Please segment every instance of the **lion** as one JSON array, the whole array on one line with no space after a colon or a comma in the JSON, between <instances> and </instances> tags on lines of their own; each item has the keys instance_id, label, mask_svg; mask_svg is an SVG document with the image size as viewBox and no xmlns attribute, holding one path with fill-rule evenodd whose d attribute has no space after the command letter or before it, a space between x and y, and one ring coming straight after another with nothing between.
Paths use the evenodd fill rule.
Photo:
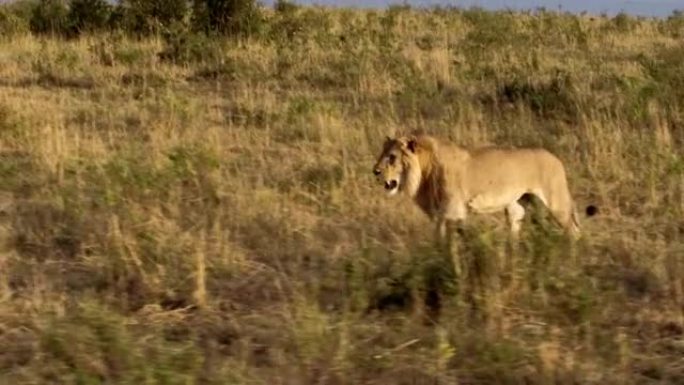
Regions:
<instances>
[{"instance_id":1,"label":"lion","mask_svg":"<svg viewBox=\"0 0 684 385\"><path fill-rule=\"evenodd\" d=\"M411 197L427 216L436 223L437 240L443 240L454 224L459 230L470 213L487 214L505 211L512 237L517 240L526 209L520 204L522 196L535 195L550 211L557 222L575 239L580 236L579 219L569 189L564 164L555 156L543 148L519 148L485 147L468 149L426 134L412 134L395 138L387 137L380 155L373 169L373 173L383 184L388 194L393 195L401 192ZM585 210L589 217L598 211L595 206L589 206Z\"/></svg>"}]
</instances>

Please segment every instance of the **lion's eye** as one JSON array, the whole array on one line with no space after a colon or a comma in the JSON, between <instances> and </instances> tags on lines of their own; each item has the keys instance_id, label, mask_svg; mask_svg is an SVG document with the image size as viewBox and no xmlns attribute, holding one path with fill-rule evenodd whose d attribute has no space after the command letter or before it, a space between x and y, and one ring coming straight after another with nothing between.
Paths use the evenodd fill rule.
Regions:
<instances>
[{"instance_id":1,"label":"lion's eye","mask_svg":"<svg viewBox=\"0 0 684 385\"><path fill-rule=\"evenodd\" d=\"M393 165L396 159L396 156L394 154L390 154L389 157L389 164L392 165Z\"/></svg>"}]
</instances>

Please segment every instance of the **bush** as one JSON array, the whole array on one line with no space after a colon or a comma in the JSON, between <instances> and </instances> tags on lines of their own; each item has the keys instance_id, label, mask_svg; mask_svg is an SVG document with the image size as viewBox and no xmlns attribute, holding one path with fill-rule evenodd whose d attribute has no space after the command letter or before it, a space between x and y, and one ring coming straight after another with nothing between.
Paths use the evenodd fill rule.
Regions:
<instances>
[{"instance_id":1,"label":"bush","mask_svg":"<svg viewBox=\"0 0 684 385\"><path fill-rule=\"evenodd\" d=\"M611 20L612 28L619 32L626 33L634 31L637 27L639 23L638 20L634 19L624 12L620 12Z\"/></svg>"},{"instance_id":2,"label":"bush","mask_svg":"<svg viewBox=\"0 0 684 385\"><path fill-rule=\"evenodd\" d=\"M126 31L126 19L127 13L125 7L119 3L118 5L112 7L108 21L108 25L109 29L117 31Z\"/></svg>"},{"instance_id":3,"label":"bush","mask_svg":"<svg viewBox=\"0 0 684 385\"><path fill-rule=\"evenodd\" d=\"M63 34L67 31L68 23L68 6L64 0L40 0L39 2L33 10L30 21L30 28L32 32L39 34Z\"/></svg>"},{"instance_id":4,"label":"bush","mask_svg":"<svg viewBox=\"0 0 684 385\"><path fill-rule=\"evenodd\" d=\"M275 5L275 16L269 20L269 32L272 39L287 45L300 44L308 40L314 40L323 48L337 47L342 39L336 34L329 33L333 24L328 12L311 7L300 7L285 0L280 0Z\"/></svg>"},{"instance_id":5,"label":"bush","mask_svg":"<svg viewBox=\"0 0 684 385\"><path fill-rule=\"evenodd\" d=\"M300 7L296 4L288 0L277 0L274 5L274 9L276 13L283 14L292 14L297 11Z\"/></svg>"},{"instance_id":6,"label":"bush","mask_svg":"<svg viewBox=\"0 0 684 385\"><path fill-rule=\"evenodd\" d=\"M667 34L675 38L679 38L684 37L684 10L675 10L667 19L659 23L659 30L663 33Z\"/></svg>"},{"instance_id":7,"label":"bush","mask_svg":"<svg viewBox=\"0 0 684 385\"><path fill-rule=\"evenodd\" d=\"M303 26L298 15L299 7L295 4L285 0L279 0L274 4L275 16L271 21L270 30L271 37L277 40L281 38L289 42L293 41L296 35L300 34L303 30Z\"/></svg>"},{"instance_id":8,"label":"bush","mask_svg":"<svg viewBox=\"0 0 684 385\"><path fill-rule=\"evenodd\" d=\"M27 19L22 18L10 9L4 6L0 8L0 36L11 37L18 34L24 33L28 31L28 24Z\"/></svg>"},{"instance_id":9,"label":"bush","mask_svg":"<svg viewBox=\"0 0 684 385\"><path fill-rule=\"evenodd\" d=\"M204 34L195 33L183 28L174 28L164 34L165 49L159 54L160 60L169 61L178 64L186 64L196 62L208 63L220 61L221 51L220 46L215 40Z\"/></svg>"},{"instance_id":10,"label":"bush","mask_svg":"<svg viewBox=\"0 0 684 385\"><path fill-rule=\"evenodd\" d=\"M78 35L82 32L91 32L105 29L107 27L111 13L111 7L106 0L72 0L70 6L68 17L68 25L71 32Z\"/></svg>"},{"instance_id":11,"label":"bush","mask_svg":"<svg viewBox=\"0 0 684 385\"><path fill-rule=\"evenodd\" d=\"M16 0L14 1L0 1L0 9L3 11L0 11L8 15L11 15L19 19L19 22L25 26L26 30L30 29L29 28L29 24L35 9L38 5L38 0Z\"/></svg>"},{"instance_id":12,"label":"bush","mask_svg":"<svg viewBox=\"0 0 684 385\"><path fill-rule=\"evenodd\" d=\"M526 45L530 43L530 36L517 27L515 17L510 13L503 11L492 12L483 10L476 8L463 11L463 17L472 28L461 44L466 53L478 58L487 52L496 49L500 49L510 46Z\"/></svg>"},{"instance_id":13,"label":"bush","mask_svg":"<svg viewBox=\"0 0 684 385\"><path fill-rule=\"evenodd\" d=\"M178 24L183 24L188 13L188 4L186 0L122 0L120 4L114 11L112 17L112 25L131 33L143 35L157 33L167 30Z\"/></svg>"},{"instance_id":14,"label":"bush","mask_svg":"<svg viewBox=\"0 0 684 385\"><path fill-rule=\"evenodd\" d=\"M662 105L675 111L684 109L684 44L679 46L660 48L654 57L640 56L638 60L645 71L654 82L654 89L648 94L657 99Z\"/></svg>"},{"instance_id":15,"label":"bush","mask_svg":"<svg viewBox=\"0 0 684 385\"><path fill-rule=\"evenodd\" d=\"M196 30L208 33L214 32L226 35L250 35L258 31L261 27L263 20L262 15L255 0L193 0L193 25Z\"/></svg>"},{"instance_id":16,"label":"bush","mask_svg":"<svg viewBox=\"0 0 684 385\"><path fill-rule=\"evenodd\" d=\"M521 103L529 107L531 111L540 117L547 119L559 119L567 121L575 121L578 117L579 112L575 102L572 90L572 79L566 74L559 72L554 78L549 81L543 82L534 82L518 77L508 80L499 86L497 90L497 97L498 102L509 103Z\"/></svg>"}]
</instances>

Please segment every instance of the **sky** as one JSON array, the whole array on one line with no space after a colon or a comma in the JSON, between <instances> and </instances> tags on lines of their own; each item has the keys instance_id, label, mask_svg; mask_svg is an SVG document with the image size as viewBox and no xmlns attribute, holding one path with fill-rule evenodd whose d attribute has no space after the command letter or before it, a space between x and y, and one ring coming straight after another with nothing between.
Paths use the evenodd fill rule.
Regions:
<instances>
[{"instance_id":1,"label":"sky","mask_svg":"<svg viewBox=\"0 0 684 385\"><path fill-rule=\"evenodd\" d=\"M605 13L612 16L622 11L633 15L663 17L670 16L675 9L684 10L684 0L406 0L407 3L413 6L430 5L456 6L463 7L478 6L488 9L534 9L541 7L555 10L559 9L572 12L580 12L585 11L596 14ZM382 7L392 4L401 4L405 0L293 0L299 4L310 4L363 7ZM272 1L263 1L268 4Z\"/></svg>"}]
</instances>

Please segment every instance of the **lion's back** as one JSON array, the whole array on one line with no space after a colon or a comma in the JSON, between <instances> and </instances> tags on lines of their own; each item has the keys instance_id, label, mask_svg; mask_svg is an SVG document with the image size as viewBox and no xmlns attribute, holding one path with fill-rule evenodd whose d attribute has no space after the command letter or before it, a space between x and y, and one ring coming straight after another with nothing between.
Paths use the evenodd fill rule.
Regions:
<instances>
[{"instance_id":1,"label":"lion's back","mask_svg":"<svg viewBox=\"0 0 684 385\"><path fill-rule=\"evenodd\" d=\"M508 171L519 171L530 168L551 171L556 171L563 169L563 165L559 158L543 148L516 148L494 147L484 147L475 149L470 151L472 164L480 168Z\"/></svg>"},{"instance_id":2,"label":"lion's back","mask_svg":"<svg viewBox=\"0 0 684 385\"><path fill-rule=\"evenodd\" d=\"M545 149L539 148L511 148L490 146L470 149L466 161L450 158L447 154L440 157L446 161L446 168L453 170L449 173L453 176L452 183L470 191L505 191L555 188L558 183L564 183L566 175L564 167L560 159ZM440 151L449 153L449 148L443 144Z\"/></svg>"}]
</instances>

